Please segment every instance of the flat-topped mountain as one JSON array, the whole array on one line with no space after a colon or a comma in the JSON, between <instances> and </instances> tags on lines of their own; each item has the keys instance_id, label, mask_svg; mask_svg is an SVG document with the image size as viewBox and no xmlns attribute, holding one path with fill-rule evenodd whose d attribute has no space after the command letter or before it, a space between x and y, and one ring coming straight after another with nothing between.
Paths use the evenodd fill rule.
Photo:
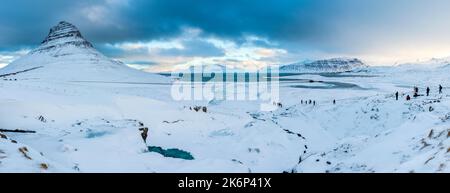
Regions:
<instances>
[{"instance_id":1,"label":"flat-topped mountain","mask_svg":"<svg viewBox=\"0 0 450 193\"><path fill-rule=\"evenodd\" d=\"M356 58L331 58L333 59L320 60L309 62L301 62L292 64L284 65L280 67L280 72L306 73L323 72L343 72L350 71L361 68L367 67L362 61Z\"/></svg>"}]
</instances>

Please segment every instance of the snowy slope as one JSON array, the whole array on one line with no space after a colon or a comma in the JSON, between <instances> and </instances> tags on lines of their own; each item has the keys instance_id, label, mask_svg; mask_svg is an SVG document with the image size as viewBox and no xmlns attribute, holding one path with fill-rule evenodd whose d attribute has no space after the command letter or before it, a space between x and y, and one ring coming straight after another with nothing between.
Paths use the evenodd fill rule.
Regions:
<instances>
[{"instance_id":1,"label":"snowy slope","mask_svg":"<svg viewBox=\"0 0 450 193\"><path fill-rule=\"evenodd\" d=\"M66 170L62 168L56 163L48 160L42 152L38 152L32 148L17 141L8 137L6 134L0 132L0 173L3 172L52 172L61 171L70 172L70 170Z\"/></svg>"},{"instance_id":2,"label":"snowy slope","mask_svg":"<svg viewBox=\"0 0 450 193\"><path fill-rule=\"evenodd\" d=\"M88 41L84 39L79 30L72 24L65 22L60 22L51 29L49 33L40 46L33 50L25 56L18 59L0 70L0 74L6 74L29 70L27 73L18 73L15 78L22 79L68 80L69 81L135 81L137 80L147 82L168 82L160 76L142 72L128 67L119 61L113 60L108 58L96 50Z\"/></svg>"},{"instance_id":3,"label":"snowy slope","mask_svg":"<svg viewBox=\"0 0 450 193\"><path fill-rule=\"evenodd\" d=\"M401 73L404 69L378 69L376 76L355 76L331 77L316 75L300 75L287 77L293 79L321 80L321 84L336 82L357 84L360 88L333 88L313 89L291 87L300 84L315 84L291 81L281 83L281 101L284 107L271 112L261 112L257 101L222 101L218 104L205 101L172 101L170 94L170 85L100 84L26 80L0 81L0 128L35 130L37 134L6 133L8 140L1 141L0 146L0 171L55 172L214 172L433 172L449 172L450 156L449 152L450 98L445 88L442 95L433 86L431 96L422 96L409 101L404 100L405 94L411 94L412 86L419 86L421 94L426 86L449 85L450 81L446 73L436 70L425 71L408 69L408 73ZM195 160L187 160L165 157L157 153L148 151L145 146L157 146L165 149L176 148L190 153ZM209 108L207 113L188 110L192 105L205 105ZM149 136L146 144L141 138L139 128L149 127ZM25 157L18 149L25 146L29 150L32 161ZM299 102L308 99L316 100L315 106ZM393 95L395 91L400 91L400 100L396 101ZM45 162L49 167L45 171L39 166ZM17 141L19 145L11 143L11 139ZM330 101L337 100L335 105Z\"/></svg>"},{"instance_id":4,"label":"snowy slope","mask_svg":"<svg viewBox=\"0 0 450 193\"><path fill-rule=\"evenodd\" d=\"M358 59L354 58L331 58L333 59L319 60L311 62L306 61L287 65L280 66L280 72L297 73L311 73L334 72L343 72L350 71L362 68L367 66L363 62Z\"/></svg>"}]
</instances>

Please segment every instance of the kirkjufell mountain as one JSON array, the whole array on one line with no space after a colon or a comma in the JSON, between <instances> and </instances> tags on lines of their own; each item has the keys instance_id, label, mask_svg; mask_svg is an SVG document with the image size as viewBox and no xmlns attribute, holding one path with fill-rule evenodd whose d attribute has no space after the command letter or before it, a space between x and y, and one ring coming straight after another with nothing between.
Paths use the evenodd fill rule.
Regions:
<instances>
[{"instance_id":1,"label":"kirkjufell mountain","mask_svg":"<svg viewBox=\"0 0 450 193\"><path fill-rule=\"evenodd\" d=\"M43 40L40 46L31 51L26 55L18 59L0 70L0 74L14 73L16 78L21 79L37 79L56 80L79 81L154 81L160 82L166 80L161 76L140 71L129 67L119 61L108 58L95 49L93 45L83 37L77 27L70 23L63 21L50 29L48 36Z\"/></svg>"}]
</instances>

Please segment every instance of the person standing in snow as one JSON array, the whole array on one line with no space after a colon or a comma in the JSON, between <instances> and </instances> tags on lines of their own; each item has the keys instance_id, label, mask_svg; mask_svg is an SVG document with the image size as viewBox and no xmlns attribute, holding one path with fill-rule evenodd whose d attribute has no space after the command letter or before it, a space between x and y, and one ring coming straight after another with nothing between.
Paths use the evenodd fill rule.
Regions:
<instances>
[{"instance_id":1,"label":"person standing in snow","mask_svg":"<svg viewBox=\"0 0 450 193\"><path fill-rule=\"evenodd\" d=\"M439 85L439 94L442 94L442 87L443 89L442 85Z\"/></svg>"},{"instance_id":2,"label":"person standing in snow","mask_svg":"<svg viewBox=\"0 0 450 193\"><path fill-rule=\"evenodd\" d=\"M336 104L336 100L334 98L333 102L334 106Z\"/></svg>"},{"instance_id":3,"label":"person standing in snow","mask_svg":"<svg viewBox=\"0 0 450 193\"><path fill-rule=\"evenodd\" d=\"M429 96L430 88L428 86L426 90L426 95Z\"/></svg>"},{"instance_id":4,"label":"person standing in snow","mask_svg":"<svg viewBox=\"0 0 450 193\"><path fill-rule=\"evenodd\" d=\"M407 102L408 101L411 99L409 95L407 95L406 98Z\"/></svg>"},{"instance_id":5,"label":"person standing in snow","mask_svg":"<svg viewBox=\"0 0 450 193\"><path fill-rule=\"evenodd\" d=\"M316 103L314 100L313 103L314 107Z\"/></svg>"},{"instance_id":6,"label":"person standing in snow","mask_svg":"<svg viewBox=\"0 0 450 193\"><path fill-rule=\"evenodd\" d=\"M396 100L398 100L399 92L398 94L398 90L395 94Z\"/></svg>"},{"instance_id":7,"label":"person standing in snow","mask_svg":"<svg viewBox=\"0 0 450 193\"><path fill-rule=\"evenodd\" d=\"M419 96L418 93L419 90L418 87L414 87L414 95L412 96L416 97Z\"/></svg>"},{"instance_id":8,"label":"person standing in snow","mask_svg":"<svg viewBox=\"0 0 450 193\"><path fill-rule=\"evenodd\" d=\"M301 100L301 104L303 104L303 100Z\"/></svg>"}]
</instances>

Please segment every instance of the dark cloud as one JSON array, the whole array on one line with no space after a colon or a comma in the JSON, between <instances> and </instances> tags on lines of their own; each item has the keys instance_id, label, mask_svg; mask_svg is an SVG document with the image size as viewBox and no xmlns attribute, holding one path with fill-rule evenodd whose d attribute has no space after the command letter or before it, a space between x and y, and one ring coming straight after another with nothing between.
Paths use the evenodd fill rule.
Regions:
<instances>
[{"instance_id":1,"label":"dark cloud","mask_svg":"<svg viewBox=\"0 0 450 193\"><path fill-rule=\"evenodd\" d=\"M415 42L420 46L433 43L450 43L450 22L449 1L441 0L363 0L246 0L237 1L231 0L103 0L93 1L89 0L69 1L41 0L16 0L2 3L0 7L0 50L14 50L39 44L47 34L50 27L61 20L66 20L78 26L84 35L88 39L108 55L117 56L123 54L120 50L104 47L105 43L114 43L171 39L180 35L185 27L199 28L203 31L202 36L215 37L232 40L238 44L246 42L245 36L252 35L265 38L271 42L277 42L278 47L289 50L289 52L319 51L328 53L359 54ZM183 52L175 49L165 51L165 54L198 55L206 56L220 54L219 50L205 49L209 45L197 45L198 49L193 48ZM273 45L263 41L254 41L255 46L273 47Z\"/></svg>"},{"instance_id":2,"label":"dark cloud","mask_svg":"<svg viewBox=\"0 0 450 193\"><path fill-rule=\"evenodd\" d=\"M10 47L17 48L15 47L34 45L39 44L48 33L50 26L55 25L60 20L64 20L64 13L70 13L72 8L76 7L76 1L56 1L52 0L32 1L18 0L14 1L3 2L0 8L0 41L1 49L5 49L6 47Z\"/></svg>"},{"instance_id":3,"label":"dark cloud","mask_svg":"<svg viewBox=\"0 0 450 193\"><path fill-rule=\"evenodd\" d=\"M103 53L109 53L107 54L111 57L119 57L125 54L124 50L122 49L117 48L109 44L102 44L95 46L97 50L98 50Z\"/></svg>"},{"instance_id":4,"label":"dark cloud","mask_svg":"<svg viewBox=\"0 0 450 193\"><path fill-rule=\"evenodd\" d=\"M267 36L287 36L282 31L291 30L294 32L307 34L308 31L313 31L317 24L315 20L306 20L300 17L303 12L313 6L314 1L271 0L262 2L257 0L235 1L221 1L199 0L190 1L182 0L149 1L145 0L133 0L135 6L127 10L126 16L133 19L131 22L137 27L154 35L175 34L180 32L180 26L184 25L198 27L208 33L222 37L238 38L245 34L253 34ZM300 20L308 21L309 27L301 29L294 26Z\"/></svg>"},{"instance_id":5,"label":"dark cloud","mask_svg":"<svg viewBox=\"0 0 450 193\"><path fill-rule=\"evenodd\" d=\"M40 1L28 0L17 0L6 3L0 7L0 32L3 38L0 39L0 44L7 46L38 44L46 35L49 28L60 20L66 20L77 25L88 38L95 43L105 43L129 41L140 41L154 39L162 39L175 36L181 33L184 26L190 26L200 28L204 31L206 35L211 35L238 40L245 34L251 34L265 36L273 39L295 37L307 37L313 34L321 33L319 19L305 13L311 9L316 10L317 7L326 5L309 1L283 0L268 0L263 3L258 0L235 1L221 0L166 0L162 1L132 0L122 4L112 4L107 1L64 1L44 0ZM93 21L89 11L104 15ZM300 22L304 27L298 26Z\"/></svg>"},{"instance_id":6,"label":"dark cloud","mask_svg":"<svg viewBox=\"0 0 450 193\"><path fill-rule=\"evenodd\" d=\"M163 49L158 53L164 56L185 56L190 57L195 56L202 57L223 56L225 51L221 49L216 47L212 44L208 42L196 40L191 40L187 41L183 41L184 49L170 48L172 49Z\"/></svg>"}]
</instances>

